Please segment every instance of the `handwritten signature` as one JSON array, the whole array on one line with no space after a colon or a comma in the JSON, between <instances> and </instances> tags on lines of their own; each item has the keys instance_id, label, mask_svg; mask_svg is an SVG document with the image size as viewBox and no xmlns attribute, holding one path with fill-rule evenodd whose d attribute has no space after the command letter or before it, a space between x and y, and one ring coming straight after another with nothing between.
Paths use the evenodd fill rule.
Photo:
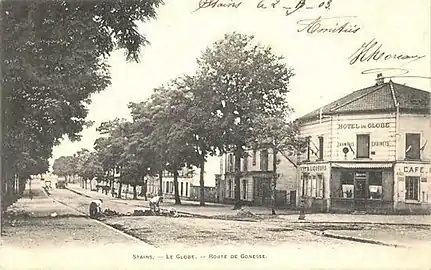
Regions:
<instances>
[{"instance_id":1,"label":"handwritten signature","mask_svg":"<svg viewBox=\"0 0 431 270\"><path fill-rule=\"evenodd\" d=\"M370 42L364 42L349 58L349 65L353 65L359 61L360 62L380 61L395 60L408 61L404 65L421 59L425 57L425 55L417 55L419 54L414 55L402 54L388 53L383 51L382 48L383 45L381 44L373 38Z\"/></svg>"},{"instance_id":2,"label":"handwritten signature","mask_svg":"<svg viewBox=\"0 0 431 270\"><path fill-rule=\"evenodd\" d=\"M304 19L297 22L298 27L297 32L306 32L310 34L321 33L336 33L334 34L343 33L349 33L354 34L360 30L361 28L355 24L352 24L349 19L356 18L356 16L331 17L324 18L320 17L313 19Z\"/></svg>"},{"instance_id":3,"label":"handwritten signature","mask_svg":"<svg viewBox=\"0 0 431 270\"><path fill-rule=\"evenodd\" d=\"M284 9L285 15L288 16L302 9L325 9L329 10L331 8L332 0L317 0L318 4L314 5L307 5L306 0L300 0L293 6L288 6L283 4L282 0L256 0L256 8L260 10L264 10L280 8ZM200 0L197 7L192 13L202 9L226 8L237 9L244 5L243 1L229 0L230 1L222 0Z\"/></svg>"}]
</instances>

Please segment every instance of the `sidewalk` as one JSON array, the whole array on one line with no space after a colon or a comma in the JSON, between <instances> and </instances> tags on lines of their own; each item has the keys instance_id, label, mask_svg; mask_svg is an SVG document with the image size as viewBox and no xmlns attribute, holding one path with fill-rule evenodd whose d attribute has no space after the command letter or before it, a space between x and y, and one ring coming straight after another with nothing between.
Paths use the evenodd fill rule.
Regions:
<instances>
[{"instance_id":1,"label":"sidewalk","mask_svg":"<svg viewBox=\"0 0 431 270\"><path fill-rule=\"evenodd\" d=\"M423 215L416 215L412 216L402 215L365 215L335 214L323 213L321 214L306 214L306 220L300 222L319 223L356 223L373 224L406 225L418 225L431 226L431 216ZM167 199L162 204L162 208L168 208L173 207L178 211L198 215L209 217L220 216L229 216L236 215L237 210L232 210L233 206L231 205L208 203L204 206L199 206L199 202L182 200L182 205L175 205L173 200ZM148 207L148 203L142 199L137 200L129 199L115 199L109 195L105 195L100 192L91 191L80 188L78 185L68 187L69 189L92 198L108 198L113 202L129 206L129 211L132 212L137 207ZM298 212L290 210L281 209L277 210L278 218L289 223L298 223ZM270 209L263 207L244 207L255 214L268 215L271 213Z\"/></svg>"}]
</instances>

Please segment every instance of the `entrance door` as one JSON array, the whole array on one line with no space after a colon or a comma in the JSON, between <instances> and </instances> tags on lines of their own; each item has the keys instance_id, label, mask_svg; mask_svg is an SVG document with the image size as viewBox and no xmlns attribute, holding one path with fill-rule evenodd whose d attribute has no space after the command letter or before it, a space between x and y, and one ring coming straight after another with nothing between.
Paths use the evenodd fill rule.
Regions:
<instances>
[{"instance_id":1,"label":"entrance door","mask_svg":"<svg viewBox=\"0 0 431 270\"><path fill-rule=\"evenodd\" d=\"M356 172L355 175L355 187L354 192L355 210L360 210L358 211L364 210L366 209L367 195L368 191L367 184L367 173L365 172Z\"/></svg>"}]
</instances>

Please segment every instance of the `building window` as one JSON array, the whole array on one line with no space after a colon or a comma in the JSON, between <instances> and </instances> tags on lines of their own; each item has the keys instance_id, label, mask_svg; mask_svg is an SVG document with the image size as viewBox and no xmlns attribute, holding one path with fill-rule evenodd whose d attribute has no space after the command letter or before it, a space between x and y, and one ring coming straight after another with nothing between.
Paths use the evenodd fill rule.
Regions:
<instances>
[{"instance_id":1,"label":"building window","mask_svg":"<svg viewBox=\"0 0 431 270\"><path fill-rule=\"evenodd\" d=\"M307 154L307 158L306 161L310 161L311 144L311 137L306 137Z\"/></svg>"},{"instance_id":2,"label":"building window","mask_svg":"<svg viewBox=\"0 0 431 270\"><path fill-rule=\"evenodd\" d=\"M170 191L169 187L169 183L167 180L165 183L166 189L166 193L169 193L169 189Z\"/></svg>"},{"instance_id":3,"label":"building window","mask_svg":"<svg viewBox=\"0 0 431 270\"><path fill-rule=\"evenodd\" d=\"M369 158L370 146L370 135L368 134L358 134L357 137L357 158Z\"/></svg>"},{"instance_id":4,"label":"building window","mask_svg":"<svg viewBox=\"0 0 431 270\"><path fill-rule=\"evenodd\" d=\"M185 195L187 198L188 194L188 182L186 182L185 185Z\"/></svg>"},{"instance_id":5,"label":"building window","mask_svg":"<svg viewBox=\"0 0 431 270\"><path fill-rule=\"evenodd\" d=\"M247 196L247 180L243 180L243 191L242 189L243 193L243 199L245 200Z\"/></svg>"},{"instance_id":6,"label":"building window","mask_svg":"<svg viewBox=\"0 0 431 270\"><path fill-rule=\"evenodd\" d=\"M232 184L232 180L228 180L227 190L227 194L230 199L231 197Z\"/></svg>"},{"instance_id":7,"label":"building window","mask_svg":"<svg viewBox=\"0 0 431 270\"><path fill-rule=\"evenodd\" d=\"M405 199L408 200L419 200L419 189L420 177L405 176L405 190L406 188Z\"/></svg>"},{"instance_id":8,"label":"building window","mask_svg":"<svg viewBox=\"0 0 431 270\"><path fill-rule=\"evenodd\" d=\"M420 134L408 134L410 133L406 134L406 151L405 149L406 154L405 155L406 159L415 160L421 159L420 158Z\"/></svg>"},{"instance_id":9,"label":"building window","mask_svg":"<svg viewBox=\"0 0 431 270\"><path fill-rule=\"evenodd\" d=\"M317 196L315 197L323 198L324 196L323 191L324 193L324 189L323 176L322 174L318 174L317 177L317 188L316 186L317 192Z\"/></svg>"},{"instance_id":10,"label":"building window","mask_svg":"<svg viewBox=\"0 0 431 270\"><path fill-rule=\"evenodd\" d=\"M318 137L319 141L319 160L323 160L323 155L324 151L323 153L324 145L324 140L323 136L320 136Z\"/></svg>"},{"instance_id":11,"label":"building window","mask_svg":"<svg viewBox=\"0 0 431 270\"><path fill-rule=\"evenodd\" d=\"M264 150L260 151L260 170L264 171L268 171L268 150Z\"/></svg>"},{"instance_id":12,"label":"building window","mask_svg":"<svg viewBox=\"0 0 431 270\"><path fill-rule=\"evenodd\" d=\"M310 192L311 196L313 197L317 197L317 179L315 175L313 175L311 179Z\"/></svg>"},{"instance_id":13,"label":"building window","mask_svg":"<svg viewBox=\"0 0 431 270\"><path fill-rule=\"evenodd\" d=\"M303 174L302 175L302 196L304 197L306 194L306 189L307 191L306 187L309 180L309 174L305 173Z\"/></svg>"},{"instance_id":14,"label":"building window","mask_svg":"<svg viewBox=\"0 0 431 270\"><path fill-rule=\"evenodd\" d=\"M233 168L234 167L233 160L233 154L228 154L228 159L227 170L228 172L232 172L234 171Z\"/></svg>"},{"instance_id":15,"label":"building window","mask_svg":"<svg viewBox=\"0 0 431 270\"><path fill-rule=\"evenodd\" d=\"M382 172L369 172L369 198L372 199L382 199Z\"/></svg>"},{"instance_id":16,"label":"building window","mask_svg":"<svg viewBox=\"0 0 431 270\"><path fill-rule=\"evenodd\" d=\"M174 193L174 184L172 180L170 184L171 192L172 193Z\"/></svg>"},{"instance_id":17,"label":"building window","mask_svg":"<svg viewBox=\"0 0 431 270\"><path fill-rule=\"evenodd\" d=\"M341 173L342 197L345 198L353 198L354 184L354 176L353 172L343 172Z\"/></svg>"},{"instance_id":18,"label":"building window","mask_svg":"<svg viewBox=\"0 0 431 270\"><path fill-rule=\"evenodd\" d=\"M183 182L181 182L180 189L180 193L182 197L183 195Z\"/></svg>"},{"instance_id":19,"label":"building window","mask_svg":"<svg viewBox=\"0 0 431 270\"><path fill-rule=\"evenodd\" d=\"M243 171L246 172L248 171L248 154L246 153L243 159Z\"/></svg>"},{"instance_id":20,"label":"building window","mask_svg":"<svg viewBox=\"0 0 431 270\"><path fill-rule=\"evenodd\" d=\"M253 150L252 161L252 165L255 166L256 166L256 161L257 151L255 150Z\"/></svg>"}]
</instances>

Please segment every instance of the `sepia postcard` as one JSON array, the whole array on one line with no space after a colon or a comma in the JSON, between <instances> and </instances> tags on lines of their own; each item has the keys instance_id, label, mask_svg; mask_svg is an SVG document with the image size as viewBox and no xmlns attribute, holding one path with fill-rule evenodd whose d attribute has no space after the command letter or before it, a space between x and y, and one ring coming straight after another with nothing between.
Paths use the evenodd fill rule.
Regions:
<instances>
[{"instance_id":1,"label":"sepia postcard","mask_svg":"<svg viewBox=\"0 0 431 270\"><path fill-rule=\"evenodd\" d=\"M5 0L0 2L1 11L1 236L0 269L416 269L431 269L431 3L425 0L31 0Z\"/></svg>"}]
</instances>

